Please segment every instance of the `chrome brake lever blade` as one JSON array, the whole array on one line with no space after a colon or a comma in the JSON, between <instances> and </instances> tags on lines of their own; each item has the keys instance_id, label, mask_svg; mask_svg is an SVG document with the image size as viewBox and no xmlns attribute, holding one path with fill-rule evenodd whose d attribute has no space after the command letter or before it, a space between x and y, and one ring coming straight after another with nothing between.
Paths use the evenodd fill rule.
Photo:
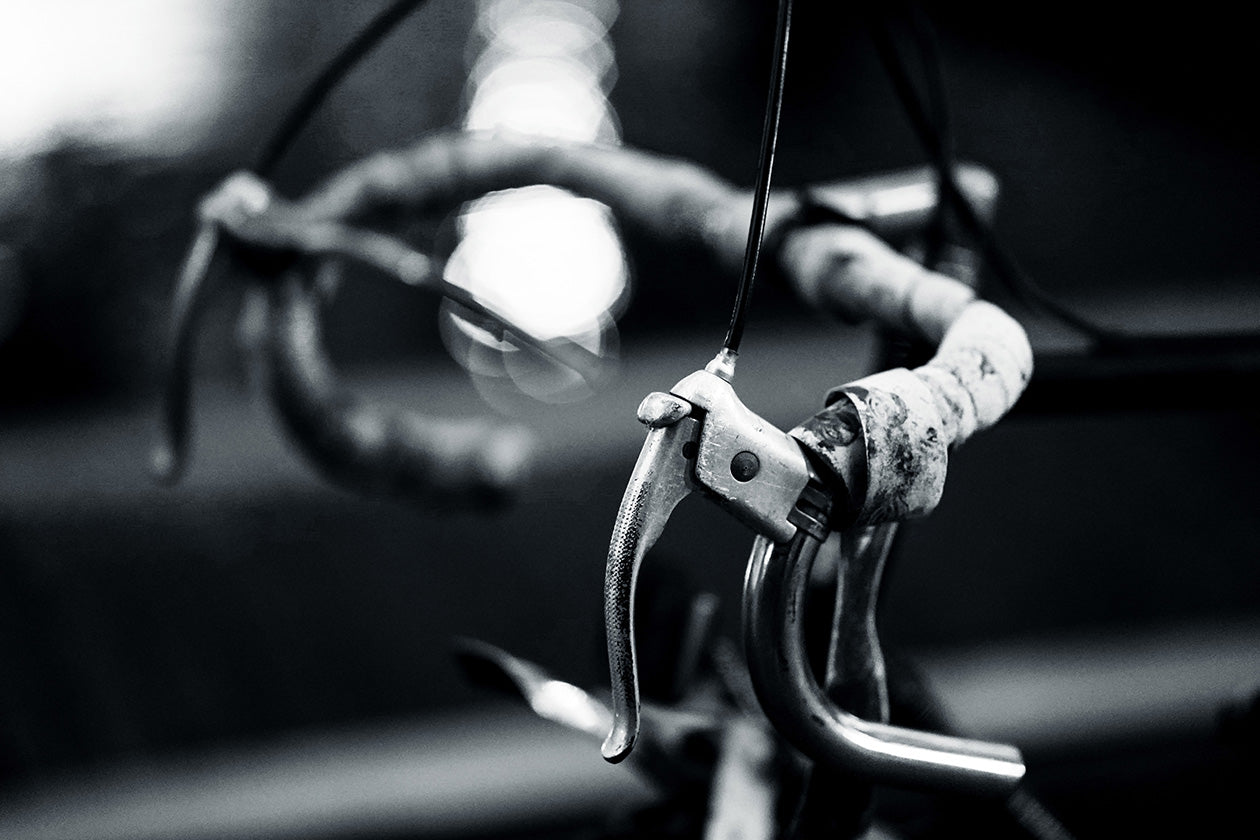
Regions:
<instances>
[{"instance_id":1,"label":"chrome brake lever blade","mask_svg":"<svg viewBox=\"0 0 1260 840\"><path fill-rule=\"evenodd\" d=\"M615 764L625 758L633 747L639 731L639 691L633 617L634 595L638 572L645 554L658 539L676 505L692 491L691 466L701 421L689 416L692 406L671 394L652 393L641 404L638 418L650 428L621 502L610 543L606 570L604 604L614 723L600 750L605 759Z\"/></svg>"}]
</instances>

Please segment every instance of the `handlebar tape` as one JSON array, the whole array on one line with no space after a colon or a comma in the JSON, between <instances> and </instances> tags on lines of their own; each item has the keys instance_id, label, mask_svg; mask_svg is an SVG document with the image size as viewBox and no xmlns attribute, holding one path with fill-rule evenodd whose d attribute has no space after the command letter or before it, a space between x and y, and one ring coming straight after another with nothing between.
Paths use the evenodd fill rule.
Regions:
<instances>
[{"instance_id":1,"label":"handlebar tape","mask_svg":"<svg viewBox=\"0 0 1260 840\"><path fill-rule=\"evenodd\" d=\"M696 241L723 257L731 247L741 260L745 233L739 230L731 213L742 209L745 229L752 199L697 164L621 147L574 143L507 133L439 133L403 149L375 154L345 168L301 199L296 206L297 211L313 220L350 220L390 210L417 213L443 211L493 191L543 184L563 188L609 205L620 222L636 226L662 244Z\"/></svg>"},{"instance_id":2,"label":"handlebar tape","mask_svg":"<svg viewBox=\"0 0 1260 840\"><path fill-rule=\"evenodd\" d=\"M296 443L329 481L362 494L418 500L430 506L492 506L504 502L523 481L532 441L527 430L479 419L443 420L363 399L339 382L323 351L318 294L311 283L294 272L278 279L271 290L270 373L274 407Z\"/></svg>"},{"instance_id":3,"label":"handlebar tape","mask_svg":"<svg viewBox=\"0 0 1260 840\"><path fill-rule=\"evenodd\" d=\"M996 305L976 299L973 290L960 282L931 271L896 252L868 232L854 227L826 225L793 231L785 237L780 256L785 275L805 300L854 321L871 320L938 345L933 359L912 371L902 368L877 373L831 391L825 409L790 432L849 485L856 524L872 524L928 514L938 503L943 490L949 449L997 422L1017 401L1032 375L1033 355L1023 328ZM858 428L865 451L865 470L854 470L852 448Z\"/></svg>"},{"instance_id":4,"label":"handlebar tape","mask_svg":"<svg viewBox=\"0 0 1260 840\"><path fill-rule=\"evenodd\" d=\"M883 371L832 391L827 408L790 432L844 480L855 503L854 521L865 525L927 514L937 505L943 488L949 450L1006 414L1024 390L1032 374L1032 353L1022 326L996 306L978 299L968 286L922 267L858 226L828 223L800 227L790 224L799 201L791 194L778 193L771 198L767 228L780 228L779 264L788 282L806 302L855 322L872 321L938 345L934 358L916 369ZM387 210L418 212L446 209L491 191L538 184L556 185L607 204L621 222L637 226L664 244L701 243L725 266L739 267L744 248L751 197L696 164L618 147L578 144L507 134L438 134L405 149L372 155L337 174L296 203L297 211L313 220L353 219Z\"/></svg>"}]
</instances>

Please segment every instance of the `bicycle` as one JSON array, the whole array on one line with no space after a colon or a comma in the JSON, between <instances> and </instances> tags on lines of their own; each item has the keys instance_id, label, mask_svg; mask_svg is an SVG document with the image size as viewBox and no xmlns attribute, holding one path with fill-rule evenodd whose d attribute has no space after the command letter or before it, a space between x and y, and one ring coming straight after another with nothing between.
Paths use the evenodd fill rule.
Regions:
<instances>
[{"instance_id":1,"label":"bicycle","mask_svg":"<svg viewBox=\"0 0 1260 840\"><path fill-rule=\"evenodd\" d=\"M849 527L884 525L932 509L943 481L944 449L997 420L1015 401L1031 373L1031 357L1018 326L984 306L974 310L966 287L931 278L892 292L882 283L917 272L856 228L876 221L819 192L770 200L768 227L789 279L814 302L841 308L853 320L872 316L886 327L910 328L973 359L970 369L955 361L922 366L929 378L945 367L956 382L925 391L900 373L843 390L831 409L793 432L812 454L798 458L793 446L748 415L720 382L733 379L733 355L719 355L700 376L646 402L639 416L649 428L649 442L627 495L611 551L608 602L617 727L604 750L610 758L624 757L634 740L634 670L630 599L638 564L678 498L696 482L747 523L783 544L799 539L784 521L818 543L830 529L831 502L839 500L838 521ZM389 200L413 210L543 179L596 196L669 243L703 243L733 267L747 242L735 223L735 192L680 164L663 177L635 153L481 138L439 138L399 156L382 156L348 171L293 206L277 199L258 181L237 180L205 207L204 220L245 246L255 270L277 277L272 300L273 370L277 404L294 434L331 478L364 488L449 500L458 492L477 498L497 497L512 483L520 464L483 455L516 451L512 443L486 448L482 431L449 449L420 424L365 415L331 387L311 337L317 324L318 285L283 276L303 254L348 256L417 284L460 295L437 279L426 256L342 226L342 222ZM826 694L863 691L867 719L885 716L871 612L890 528L849 534L858 547L839 565L857 577L856 585L839 587L849 601L837 612L861 643L863 674L830 674L828 692L811 683L818 668L801 640L801 616L785 606L804 603L811 581L808 569L816 546L758 544L748 581L749 656L760 704L797 749L828 765L857 770L879 781L921 782L1009 792L1022 771L1018 754L1007 749L916 736L859 723ZM904 427L887 419L909 403L932 419L910 435L917 447L900 446L899 455L916 466L908 483L889 480L898 457L879 464L874 436L900 434ZM460 302L482 320L503 329L503 340L520 342L558 362L582 368L580 348L533 342L503 316L464 296ZM744 497L749 480L790 475L790 493L770 501ZM657 483L668 457L696 461L695 473L681 473L660 497ZM836 263L868 284L853 296L829 272ZM732 441L705 437L708 422L730 417ZM809 721L830 716L833 736L820 745ZM956 202L961 193L956 176L940 176L939 192ZM827 667L842 671L854 661L852 649L827 656ZM483 648L479 656L511 671L514 661ZM951 756L940 760L902 760L897 751ZM397 173L410 170L436 179L401 183ZM956 325L964 336L979 321L979 337L945 338ZM203 244L187 274L195 277L205 256ZM865 457L845 447L866 435ZM808 488L816 509L805 511L798 500ZM942 154L937 173L954 171ZM855 751L854 742L871 742L878 748ZM837 781L821 773L818 784Z\"/></svg>"}]
</instances>

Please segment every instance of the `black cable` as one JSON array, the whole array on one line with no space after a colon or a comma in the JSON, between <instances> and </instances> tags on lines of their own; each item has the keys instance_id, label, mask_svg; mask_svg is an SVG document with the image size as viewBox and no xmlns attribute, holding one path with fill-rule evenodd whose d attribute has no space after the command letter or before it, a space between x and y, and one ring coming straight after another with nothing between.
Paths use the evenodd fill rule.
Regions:
<instances>
[{"instance_id":1,"label":"black cable","mask_svg":"<svg viewBox=\"0 0 1260 840\"><path fill-rule=\"evenodd\" d=\"M263 147L253 171L260 176L267 177L291 146L295 139L330 93L358 63L372 51L382 39L386 36L413 11L427 0L395 0L359 31L323 69L289 111Z\"/></svg>"},{"instance_id":2,"label":"black cable","mask_svg":"<svg viewBox=\"0 0 1260 840\"><path fill-rule=\"evenodd\" d=\"M741 342L764 233L771 176L776 147L784 88L792 7L792 0L779 0L775 45L770 84L765 111L758 176L754 194L754 201L742 271L731 321L723 346L724 350L737 355Z\"/></svg>"},{"instance_id":3,"label":"black cable","mask_svg":"<svg viewBox=\"0 0 1260 840\"><path fill-rule=\"evenodd\" d=\"M922 61L928 113L942 150L940 166L935 167L938 197L945 195L950 186L946 183L955 171L956 157L956 143L938 44L921 8L916 4L911 4L910 28ZM951 202L937 199L926 242L925 264L932 268L938 266L946 241Z\"/></svg>"},{"instance_id":4,"label":"black cable","mask_svg":"<svg viewBox=\"0 0 1260 840\"><path fill-rule=\"evenodd\" d=\"M875 12L870 22L875 47L918 138L938 172L938 180L943 189L942 200L948 201L968 234L977 242L999 280L1023 304L1052 316L1101 344L1117 344L1127 339L1124 334L1099 325L1065 307L1042 289L1022 270L1012 255L997 239L958 185L953 169L950 150L932 122L911 78L902 56L883 17ZM936 90L938 114L944 109L943 85L938 78L928 85ZM929 79L940 72L934 53L925 56L925 64L937 68L929 72ZM924 27L919 34L920 48L930 39Z\"/></svg>"}]
</instances>

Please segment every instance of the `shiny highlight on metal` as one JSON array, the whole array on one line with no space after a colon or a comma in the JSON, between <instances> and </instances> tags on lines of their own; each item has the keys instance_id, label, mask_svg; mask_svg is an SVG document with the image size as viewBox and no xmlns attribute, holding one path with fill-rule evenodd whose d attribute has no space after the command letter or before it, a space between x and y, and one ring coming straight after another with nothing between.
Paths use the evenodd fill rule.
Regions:
<instances>
[{"instance_id":1,"label":"shiny highlight on metal","mask_svg":"<svg viewBox=\"0 0 1260 840\"><path fill-rule=\"evenodd\" d=\"M786 543L776 543L762 536L755 541L745 580L744 615L745 650L756 694L772 725L800 751L821 764L843 768L877 782L905 787L952 791L1005 798L1013 793L1026 772L1021 754L1015 747L918 731L863 720L840 709L828 698L812 672L804 642L804 609L811 565L821 543L802 531Z\"/></svg>"}]
</instances>

